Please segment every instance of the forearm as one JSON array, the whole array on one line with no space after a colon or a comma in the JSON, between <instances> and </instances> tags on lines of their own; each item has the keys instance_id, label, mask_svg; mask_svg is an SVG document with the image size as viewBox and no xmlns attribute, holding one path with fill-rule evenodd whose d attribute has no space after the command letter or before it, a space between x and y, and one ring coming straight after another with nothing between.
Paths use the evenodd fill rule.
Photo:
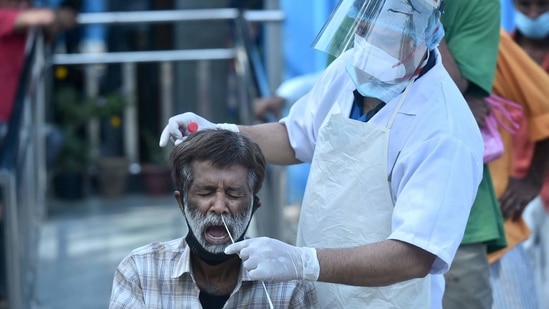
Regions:
<instances>
[{"instance_id":1,"label":"forearm","mask_svg":"<svg viewBox=\"0 0 549 309\"><path fill-rule=\"evenodd\" d=\"M49 9L45 9L39 8L37 9L33 8L22 11L18 16L15 22L14 26L14 30L19 31L25 31L34 26L40 27L45 26L52 24L56 20L55 11Z\"/></svg>"},{"instance_id":2,"label":"forearm","mask_svg":"<svg viewBox=\"0 0 549 309\"><path fill-rule=\"evenodd\" d=\"M290 144L288 134L285 125L278 123L268 123L264 124L260 124L251 126L238 126L240 132L253 140L259 145L267 161L273 164L284 165L300 163L295 157L295 153Z\"/></svg>"},{"instance_id":3,"label":"forearm","mask_svg":"<svg viewBox=\"0 0 549 309\"><path fill-rule=\"evenodd\" d=\"M34 27L41 27L55 32L59 30L66 30L75 26L76 26L76 12L69 8L63 8L56 10L45 8L33 8L22 11L17 18L14 25L14 30L22 32Z\"/></svg>"},{"instance_id":4,"label":"forearm","mask_svg":"<svg viewBox=\"0 0 549 309\"><path fill-rule=\"evenodd\" d=\"M424 250L409 244L395 240L386 240L381 242L363 246L351 248L337 249L318 249L317 254L320 266L320 274L318 280L324 282L338 283L357 286L384 286L411 279L424 277L428 274L435 259L434 255Z\"/></svg>"}]
</instances>

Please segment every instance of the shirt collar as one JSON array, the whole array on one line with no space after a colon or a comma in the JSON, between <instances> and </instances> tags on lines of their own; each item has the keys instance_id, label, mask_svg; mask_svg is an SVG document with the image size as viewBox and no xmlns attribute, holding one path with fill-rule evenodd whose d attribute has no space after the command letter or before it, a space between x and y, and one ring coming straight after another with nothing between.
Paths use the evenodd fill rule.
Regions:
<instances>
[{"instance_id":1,"label":"shirt collar","mask_svg":"<svg viewBox=\"0 0 549 309\"><path fill-rule=\"evenodd\" d=\"M175 266L171 275L171 279L176 279L182 276L183 274L188 273L192 278L191 258L190 253L191 251L186 242L184 238L182 238L180 243L179 250L181 253L179 258ZM240 286L242 281L254 281L249 278L248 272L245 271L244 267L241 267L240 272L239 278L237 286L237 290Z\"/></svg>"},{"instance_id":2,"label":"shirt collar","mask_svg":"<svg viewBox=\"0 0 549 309\"><path fill-rule=\"evenodd\" d=\"M428 56L417 78L420 78L432 68L436 63L436 53L432 51L428 50Z\"/></svg>"}]
</instances>

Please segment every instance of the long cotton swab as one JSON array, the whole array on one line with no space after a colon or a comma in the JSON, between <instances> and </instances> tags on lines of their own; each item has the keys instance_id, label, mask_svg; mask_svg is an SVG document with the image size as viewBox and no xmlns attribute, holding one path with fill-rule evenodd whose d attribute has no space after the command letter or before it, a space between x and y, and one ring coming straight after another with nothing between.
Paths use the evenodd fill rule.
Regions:
<instances>
[{"instance_id":1,"label":"long cotton swab","mask_svg":"<svg viewBox=\"0 0 549 309\"><path fill-rule=\"evenodd\" d=\"M274 307L272 301L265 285L264 281L261 281L262 284L268 300L270 309L274 309ZM227 232L232 243L234 244L234 240L230 232L224 219L223 213L221 216L222 221Z\"/></svg>"}]
</instances>

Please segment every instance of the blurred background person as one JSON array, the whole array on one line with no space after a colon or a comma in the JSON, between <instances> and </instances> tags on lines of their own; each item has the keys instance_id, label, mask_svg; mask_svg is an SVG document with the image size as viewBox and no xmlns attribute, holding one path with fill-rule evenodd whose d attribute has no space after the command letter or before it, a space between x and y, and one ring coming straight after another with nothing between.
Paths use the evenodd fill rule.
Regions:
<instances>
[{"instance_id":1,"label":"blurred background person","mask_svg":"<svg viewBox=\"0 0 549 309\"><path fill-rule=\"evenodd\" d=\"M475 1L467 0L447 0L441 20L445 30L445 37L439 46L444 66L466 99L479 127L484 127L484 119L490 110L484 99L491 94L495 74L499 40L500 18L500 0ZM493 301L492 290L490 284L490 268L487 257L488 253L504 248L506 244L503 229L503 220L492 182L489 167L485 164L483 168L483 177L478 189L468 220L465 233L449 271L445 275L446 287L442 306L447 309L474 308L492 309Z\"/></svg>"},{"instance_id":2,"label":"blurred background person","mask_svg":"<svg viewBox=\"0 0 549 309\"><path fill-rule=\"evenodd\" d=\"M523 177L515 177L514 172L513 151L515 139L513 135L514 131L509 131L502 125L498 125L505 152L499 158L489 163L496 193L505 222L505 228L507 247L489 254L488 258L491 265L491 282L494 293L494 308L538 308L534 275L538 270L533 268L523 244L532 235L523 217L523 211L541 190L544 177L549 169L549 129L546 124L549 113L549 105L546 99L549 95L549 77L510 37L505 31L501 30L496 77L494 82L493 93L498 96L510 101L501 105L504 109L491 109L495 117L501 117L509 125L519 125L522 116L529 123L528 138L535 142L531 165ZM513 106L513 102L519 103L519 109ZM506 113L510 114L507 119L503 118Z\"/></svg>"},{"instance_id":3,"label":"blurred background person","mask_svg":"<svg viewBox=\"0 0 549 309\"><path fill-rule=\"evenodd\" d=\"M543 186L540 194L526 206L523 216L532 232L528 240L524 242L533 264L535 272L540 308L549 308L549 269L548 265L549 261L549 173L544 178ZM514 40L545 72L549 72L549 2L534 0L514 0L514 18L510 19L514 22L514 30L510 32ZM520 129L514 137L514 153L515 177L524 178L533 163L533 155L536 143L529 138L531 125L524 117Z\"/></svg>"},{"instance_id":4,"label":"blurred background person","mask_svg":"<svg viewBox=\"0 0 549 309\"><path fill-rule=\"evenodd\" d=\"M59 9L39 8L33 8L28 1L0 0L0 108L0 143L3 143L3 139L7 131L24 62L25 54L25 46L27 42L27 35L31 29L36 28L43 33L47 42L52 43L58 33L76 26L76 8L68 3L63 4ZM48 154L47 158L51 163L59 148L60 137L54 129L50 127ZM0 269L5 269L5 250L10 250L4 246L4 221L2 205L0 205ZM7 289L6 274L2 271L0 275L0 308L7 307Z\"/></svg>"},{"instance_id":5,"label":"blurred background person","mask_svg":"<svg viewBox=\"0 0 549 309\"><path fill-rule=\"evenodd\" d=\"M0 68L0 79L3 81L0 84L0 92L2 95L0 98L0 119L1 127L0 131L4 136L13 106L16 91L24 60L24 50L29 30L36 27L43 31L45 37L48 42L53 42L59 31L63 31L76 26L76 9L68 3L62 5L59 9L39 8L30 7L28 3L14 0L1 0L0 5Z\"/></svg>"},{"instance_id":6,"label":"blurred background person","mask_svg":"<svg viewBox=\"0 0 549 309\"><path fill-rule=\"evenodd\" d=\"M486 308L535 308L537 304L533 275L536 270L532 269L522 247L522 243L530 234L521 218L522 209L533 196L528 195L538 190L532 178L515 181L510 169L513 144L509 140L511 135L504 130L500 130L505 144L505 151L502 157L485 166L485 174L472 210L463 242L450 271L446 276L445 308L479 307ZM497 18L485 18L492 14L498 14L498 9L483 10L477 5L471 6L469 10L456 10L457 5L465 8L467 1L448 2L442 22L447 30L445 40L440 46L441 51L447 50L448 55L444 56L445 65L460 88L466 89L464 93L481 128L485 125L483 120L488 114L496 112L487 107L484 97L492 93L519 103L525 110L525 119L532 121L534 129L526 133L528 138L539 140L538 158L546 157L543 146L544 140L542 120L546 111L543 102L544 79L523 54L517 53L516 48L498 28ZM477 256L485 255L482 259L473 259L472 244L485 246L484 250L478 251ZM478 14L472 21L460 26L456 21ZM475 24L483 20L485 24L466 36ZM491 28L491 39L478 39ZM487 60L478 59L490 55L491 69L487 71ZM486 265L490 265L490 282L486 281ZM509 9L508 3L502 2L502 12ZM546 165L538 161L537 169L544 170ZM501 218L506 219L504 236ZM524 173L532 176L531 170L527 168ZM471 48L475 45L482 45L482 48ZM472 88L467 89L468 83L472 82ZM494 89L489 81L495 81ZM497 59L497 70L493 62ZM484 81L480 79L484 71ZM468 37L469 43L463 43ZM489 5L485 0L482 5ZM502 42L495 44L501 38ZM473 49L478 52L470 53Z\"/></svg>"}]
</instances>

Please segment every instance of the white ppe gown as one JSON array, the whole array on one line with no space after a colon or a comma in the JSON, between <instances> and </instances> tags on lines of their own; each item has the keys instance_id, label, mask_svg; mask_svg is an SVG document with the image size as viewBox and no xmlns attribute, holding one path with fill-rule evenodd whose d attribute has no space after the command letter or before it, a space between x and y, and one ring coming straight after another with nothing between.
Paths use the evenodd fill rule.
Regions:
<instances>
[{"instance_id":1,"label":"white ppe gown","mask_svg":"<svg viewBox=\"0 0 549 309\"><path fill-rule=\"evenodd\" d=\"M313 162L302 207L297 241L297 245L319 248L337 248L358 246L387 239L393 239L409 243L436 255L428 280L412 280L404 284L411 284L410 291L416 289L421 305L416 306L415 297L405 299L414 292L403 295L404 305L400 301L389 289L390 296L384 296L384 289L372 289L372 293L363 291L368 289L318 283L319 304L324 308L441 308L444 283L443 274L448 270L463 236L468 216L482 176L483 143L478 127L463 97L442 66L439 53L435 51L438 62L424 75L415 81L402 107L397 108L400 96L391 101L366 123L347 119L352 106L354 85L345 72L349 54L343 55L334 61L307 95L294 104L288 116L280 121L286 125L291 145L298 159L305 162ZM394 114L396 118L390 130L386 128Z\"/></svg>"},{"instance_id":2,"label":"white ppe gown","mask_svg":"<svg viewBox=\"0 0 549 309\"><path fill-rule=\"evenodd\" d=\"M393 208L387 173L387 155L389 131L400 104L395 110L386 127L354 120L339 115L336 107L326 123L320 130L307 187L304 197L300 219L308 223L307 228L323 230L321 238L311 233L303 233L298 229L297 243L318 248L324 246L332 248L358 246L382 241L387 239L391 233L391 224ZM315 284L319 301L324 308L349 308L349 295L353 295L352 301L362 308L430 308L430 281L426 278L420 278L382 287L360 287L319 282ZM407 95L402 95L401 104ZM357 158L356 153L362 154ZM364 204L368 205L366 210Z\"/></svg>"}]
</instances>

